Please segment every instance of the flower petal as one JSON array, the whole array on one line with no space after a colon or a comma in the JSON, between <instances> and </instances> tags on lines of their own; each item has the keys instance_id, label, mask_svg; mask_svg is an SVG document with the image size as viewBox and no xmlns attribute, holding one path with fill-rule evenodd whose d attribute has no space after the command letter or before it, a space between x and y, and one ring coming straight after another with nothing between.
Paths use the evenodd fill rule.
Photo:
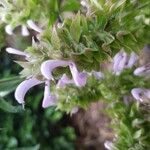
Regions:
<instances>
[{"instance_id":1,"label":"flower petal","mask_svg":"<svg viewBox=\"0 0 150 150\"><path fill-rule=\"evenodd\" d=\"M60 66L63 67L64 67L68 66L68 62L67 61L57 60L49 60L44 62L43 62L41 66L41 72L45 78L49 79L47 80L52 80L53 78L52 73L53 69L54 69Z\"/></svg>"},{"instance_id":2,"label":"flower petal","mask_svg":"<svg viewBox=\"0 0 150 150\"><path fill-rule=\"evenodd\" d=\"M30 33L29 32L26 26L24 25L22 25L21 28L21 34L24 36L29 36Z\"/></svg>"},{"instance_id":3,"label":"flower petal","mask_svg":"<svg viewBox=\"0 0 150 150\"><path fill-rule=\"evenodd\" d=\"M135 88L131 90L131 93L134 98L139 101L139 100L142 101L143 101L142 96L143 98L144 90L140 88Z\"/></svg>"},{"instance_id":4,"label":"flower petal","mask_svg":"<svg viewBox=\"0 0 150 150\"><path fill-rule=\"evenodd\" d=\"M19 85L16 89L15 93L15 97L19 104L20 103L24 103L24 99L25 95L29 89L36 85L40 84L44 81L40 81L35 78L32 78L28 79L19 84Z\"/></svg>"},{"instance_id":5,"label":"flower petal","mask_svg":"<svg viewBox=\"0 0 150 150\"><path fill-rule=\"evenodd\" d=\"M42 103L42 107L45 108L56 105L57 100L56 102L56 96L50 94L50 81L46 81L45 84L44 98Z\"/></svg>"},{"instance_id":6,"label":"flower petal","mask_svg":"<svg viewBox=\"0 0 150 150\"><path fill-rule=\"evenodd\" d=\"M13 35L13 29L11 25L6 25L5 28L5 32L10 35Z\"/></svg>"},{"instance_id":7,"label":"flower petal","mask_svg":"<svg viewBox=\"0 0 150 150\"><path fill-rule=\"evenodd\" d=\"M113 149L113 143L110 141L105 141L104 145L106 149L111 150Z\"/></svg>"},{"instance_id":8,"label":"flower petal","mask_svg":"<svg viewBox=\"0 0 150 150\"><path fill-rule=\"evenodd\" d=\"M134 75L141 76L146 75L145 70L146 72L146 70L145 66L141 66L143 67L140 67L134 70Z\"/></svg>"},{"instance_id":9,"label":"flower petal","mask_svg":"<svg viewBox=\"0 0 150 150\"><path fill-rule=\"evenodd\" d=\"M79 73L81 72L78 72L77 68L75 64L76 63L70 62L69 66L70 68L71 73L74 81L76 85L76 86L80 87L85 86L87 78L87 73L83 72Z\"/></svg>"},{"instance_id":10,"label":"flower petal","mask_svg":"<svg viewBox=\"0 0 150 150\"><path fill-rule=\"evenodd\" d=\"M101 72L92 71L92 73L96 79L103 79L104 78L104 74Z\"/></svg>"},{"instance_id":11,"label":"flower petal","mask_svg":"<svg viewBox=\"0 0 150 150\"><path fill-rule=\"evenodd\" d=\"M123 69L127 60L127 54L123 51L121 51L117 53L114 57L114 61L113 70L116 75L119 75Z\"/></svg>"},{"instance_id":12,"label":"flower petal","mask_svg":"<svg viewBox=\"0 0 150 150\"><path fill-rule=\"evenodd\" d=\"M60 80L59 80L57 84L57 88L64 88L66 84L70 84L75 82L74 81L68 78L66 74L63 74L63 75Z\"/></svg>"},{"instance_id":13,"label":"flower petal","mask_svg":"<svg viewBox=\"0 0 150 150\"><path fill-rule=\"evenodd\" d=\"M28 54L19 50L9 47L5 49L7 50L6 51L11 54L14 54L28 57Z\"/></svg>"},{"instance_id":14,"label":"flower petal","mask_svg":"<svg viewBox=\"0 0 150 150\"><path fill-rule=\"evenodd\" d=\"M132 52L129 59L126 67L129 68L131 68L136 62L138 58L138 55L133 52Z\"/></svg>"},{"instance_id":15,"label":"flower petal","mask_svg":"<svg viewBox=\"0 0 150 150\"><path fill-rule=\"evenodd\" d=\"M43 31L42 29L35 24L32 20L28 20L27 23L30 28L40 33Z\"/></svg>"}]
</instances>

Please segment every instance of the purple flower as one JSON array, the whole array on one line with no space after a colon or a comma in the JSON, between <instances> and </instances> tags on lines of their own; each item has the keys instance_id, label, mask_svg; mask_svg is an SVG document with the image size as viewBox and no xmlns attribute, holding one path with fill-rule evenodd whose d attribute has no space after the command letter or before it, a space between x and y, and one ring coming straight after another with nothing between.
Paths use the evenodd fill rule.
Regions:
<instances>
[{"instance_id":1,"label":"purple flower","mask_svg":"<svg viewBox=\"0 0 150 150\"><path fill-rule=\"evenodd\" d=\"M104 74L101 72L92 71L92 73L96 79L103 79L104 78Z\"/></svg>"},{"instance_id":2,"label":"purple flower","mask_svg":"<svg viewBox=\"0 0 150 150\"><path fill-rule=\"evenodd\" d=\"M29 57L29 55L25 52L23 52L19 50L9 47L5 49L7 50L6 51L11 54L19 55L27 57Z\"/></svg>"},{"instance_id":3,"label":"purple flower","mask_svg":"<svg viewBox=\"0 0 150 150\"><path fill-rule=\"evenodd\" d=\"M41 71L43 75L46 79L51 80L53 79L52 73L53 69L54 69L58 67L64 67L68 66L68 62L67 61L57 60L48 60L44 62L43 62L41 66Z\"/></svg>"},{"instance_id":4,"label":"purple flower","mask_svg":"<svg viewBox=\"0 0 150 150\"><path fill-rule=\"evenodd\" d=\"M150 73L150 66L145 66L147 65L140 67L136 69L135 68L134 75L140 76L144 76L148 75L149 77Z\"/></svg>"},{"instance_id":5,"label":"purple flower","mask_svg":"<svg viewBox=\"0 0 150 150\"><path fill-rule=\"evenodd\" d=\"M114 147L112 142L110 141L105 141L104 145L106 149L111 150L113 150L113 146Z\"/></svg>"},{"instance_id":6,"label":"purple flower","mask_svg":"<svg viewBox=\"0 0 150 150\"><path fill-rule=\"evenodd\" d=\"M29 32L26 26L24 25L22 25L21 28L21 34L24 36L29 36L30 33Z\"/></svg>"},{"instance_id":7,"label":"purple flower","mask_svg":"<svg viewBox=\"0 0 150 150\"><path fill-rule=\"evenodd\" d=\"M69 66L75 85L80 87L85 85L86 84L86 80L87 76L86 73L82 72L81 73L79 72L78 71L76 66L75 63L71 62L71 61L55 60L49 60L44 62L43 62L41 66L41 72L46 79L50 80L54 79L53 78L52 72L53 70L54 69L58 67L65 67Z\"/></svg>"},{"instance_id":8,"label":"purple flower","mask_svg":"<svg viewBox=\"0 0 150 150\"><path fill-rule=\"evenodd\" d=\"M114 61L113 70L116 75L120 75L120 74L123 70L123 69L127 68L131 68L136 62L138 58L138 56L133 52L129 55L131 56L126 55L128 54L123 51L121 51L114 56Z\"/></svg>"},{"instance_id":9,"label":"purple flower","mask_svg":"<svg viewBox=\"0 0 150 150\"><path fill-rule=\"evenodd\" d=\"M116 54L114 58L114 62L113 69L115 74L118 75L121 73L125 66L127 59L127 55L124 51L120 51L120 52Z\"/></svg>"},{"instance_id":10,"label":"purple flower","mask_svg":"<svg viewBox=\"0 0 150 150\"><path fill-rule=\"evenodd\" d=\"M146 99L150 99L150 90L149 89L135 88L131 90L131 93L134 98L139 101L143 102L145 98Z\"/></svg>"},{"instance_id":11,"label":"purple flower","mask_svg":"<svg viewBox=\"0 0 150 150\"><path fill-rule=\"evenodd\" d=\"M51 95L50 92L50 81L46 81L45 84L44 98L42 103L42 107L45 108L56 105L57 99L55 95Z\"/></svg>"},{"instance_id":12,"label":"purple flower","mask_svg":"<svg viewBox=\"0 0 150 150\"><path fill-rule=\"evenodd\" d=\"M13 29L11 25L6 25L5 28L5 32L10 35L13 35Z\"/></svg>"},{"instance_id":13,"label":"purple flower","mask_svg":"<svg viewBox=\"0 0 150 150\"><path fill-rule=\"evenodd\" d=\"M44 81L37 80L37 79L33 77L28 79L27 79L21 83L20 83L15 92L15 97L18 102L18 103L23 104L25 103L25 99L24 101L26 93L33 87L39 84L44 83ZM42 105L43 108L47 108L47 107L56 105L56 96L50 94L50 81L46 80L48 81L45 81L45 85L44 96L43 100Z\"/></svg>"},{"instance_id":14,"label":"purple flower","mask_svg":"<svg viewBox=\"0 0 150 150\"><path fill-rule=\"evenodd\" d=\"M71 116L73 114L75 114L79 111L79 107L75 106L77 107L72 108L71 112Z\"/></svg>"},{"instance_id":15,"label":"purple flower","mask_svg":"<svg viewBox=\"0 0 150 150\"><path fill-rule=\"evenodd\" d=\"M78 72L76 65L74 64L76 63L70 62L69 66L70 68L71 73L74 81L76 85L76 86L80 87L85 86L87 78L87 74L84 72L80 72L82 73Z\"/></svg>"},{"instance_id":16,"label":"purple flower","mask_svg":"<svg viewBox=\"0 0 150 150\"><path fill-rule=\"evenodd\" d=\"M35 24L32 20L28 20L27 23L29 27L37 32L41 33L43 30Z\"/></svg>"},{"instance_id":17,"label":"purple flower","mask_svg":"<svg viewBox=\"0 0 150 150\"><path fill-rule=\"evenodd\" d=\"M133 52L130 54L130 56L128 62L126 66L126 68L130 68L133 67L134 63L135 64L139 57L138 56L138 55Z\"/></svg>"},{"instance_id":18,"label":"purple flower","mask_svg":"<svg viewBox=\"0 0 150 150\"><path fill-rule=\"evenodd\" d=\"M63 74L63 77L62 75L61 80L60 78L57 84L57 88L64 88L66 84L73 84L75 82L73 80L68 78L66 74Z\"/></svg>"},{"instance_id":19,"label":"purple flower","mask_svg":"<svg viewBox=\"0 0 150 150\"><path fill-rule=\"evenodd\" d=\"M40 81L35 78L30 78L28 79L27 79L21 83L20 83L16 89L15 93L15 97L18 102L19 103L23 104L24 102L24 98L28 90L33 87L39 84L43 83L43 81Z\"/></svg>"}]
</instances>

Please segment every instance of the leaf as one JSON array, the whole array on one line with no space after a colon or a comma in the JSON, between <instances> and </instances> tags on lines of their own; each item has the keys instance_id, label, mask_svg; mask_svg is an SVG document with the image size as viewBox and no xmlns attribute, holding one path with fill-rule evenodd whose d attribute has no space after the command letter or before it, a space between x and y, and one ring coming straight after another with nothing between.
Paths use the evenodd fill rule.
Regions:
<instances>
[{"instance_id":1,"label":"leaf","mask_svg":"<svg viewBox=\"0 0 150 150\"><path fill-rule=\"evenodd\" d=\"M140 138L143 132L143 130L141 129L137 131L134 133L134 134L133 138L136 139Z\"/></svg>"},{"instance_id":2,"label":"leaf","mask_svg":"<svg viewBox=\"0 0 150 150\"><path fill-rule=\"evenodd\" d=\"M60 40L57 33L55 26L52 31L51 42L54 48L54 49L59 50L61 46L60 44Z\"/></svg>"},{"instance_id":3,"label":"leaf","mask_svg":"<svg viewBox=\"0 0 150 150\"><path fill-rule=\"evenodd\" d=\"M37 145L30 147L26 147L11 149L14 150L40 150L40 145L38 143Z\"/></svg>"},{"instance_id":4,"label":"leaf","mask_svg":"<svg viewBox=\"0 0 150 150\"><path fill-rule=\"evenodd\" d=\"M0 98L0 109L6 112L13 113L19 113L23 112L23 110L22 106L14 106L12 105L8 102L2 98Z\"/></svg>"},{"instance_id":5,"label":"leaf","mask_svg":"<svg viewBox=\"0 0 150 150\"><path fill-rule=\"evenodd\" d=\"M21 78L17 77L13 77L9 79L6 79L0 80L0 97L3 97L7 95L13 91L22 80Z\"/></svg>"},{"instance_id":6,"label":"leaf","mask_svg":"<svg viewBox=\"0 0 150 150\"><path fill-rule=\"evenodd\" d=\"M80 19L81 21L80 17L80 13L78 13L72 21L72 23L70 27L70 33L73 38L76 42L80 42L79 41L81 34L81 30Z\"/></svg>"},{"instance_id":7,"label":"leaf","mask_svg":"<svg viewBox=\"0 0 150 150\"><path fill-rule=\"evenodd\" d=\"M80 2L76 0L71 0L67 1L64 1L62 8L63 11L78 11L80 8Z\"/></svg>"}]
</instances>

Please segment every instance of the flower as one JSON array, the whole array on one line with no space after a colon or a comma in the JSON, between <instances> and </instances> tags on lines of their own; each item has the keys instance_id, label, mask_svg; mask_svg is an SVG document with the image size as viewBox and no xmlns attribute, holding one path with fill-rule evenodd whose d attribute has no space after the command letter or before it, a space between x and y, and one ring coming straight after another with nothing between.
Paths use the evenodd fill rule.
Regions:
<instances>
[{"instance_id":1,"label":"flower","mask_svg":"<svg viewBox=\"0 0 150 150\"><path fill-rule=\"evenodd\" d=\"M43 30L35 24L32 20L28 20L27 23L28 26L35 31L39 33L41 33Z\"/></svg>"},{"instance_id":2,"label":"flower","mask_svg":"<svg viewBox=\"0 0 150 150\"><path fill-rule=\"evenodd\" d=\"M44 83L44 81L41 81L33 77L28 79L27 79L21 83L20 83L16 89L15 94L15 98L18 102L19 103L24 105L25 101L24 98L25 100L25 96L28 91L33 87L40 84ZM57 99L55 95L51 95L50 92L50 81L46 80L45 83L44 98L43 97L42 107L45 108L56 105Z\"/></svg>"},{"instance_id":3,"label":"flower","mask_svg":"<svg viewBox=\"0 0 150 150\"><path fill-rule=\"evenodd\" d=\"M131 68L136 62L138 58L138 57L133 51L128 57L127 53L125 53L122 49L121 51L117 53L114 57L113 71L116 75L120 75L120 74L123 70L123 69L127 68Z\"/></svg>"},{"instance_id":4,"label":"flower","mask_svg":"<svg viewBox=\"0 0 150 150\"><path fill-rule=\"evenodd\" d=\"M6 25L5 28L5 32L9 35L13 35L13 29L11 25Z\"/></svg>"},{"instance_id":5,"label":"flower","mask_svg":"<svg viewBox=\"0 0 150 150\"><path fill-rule=\"evenodd\" d=\"M63 88L67 85L65 84L74 84L74 81L73 80L68 78L66 74L63 74L62 78L61 76L61 80L60 78L56 86L58 88Z\"/></svg>"},{"instance_id":6,"label":"flower","mask_svg":"<svg viewBox=\"0 0 150 150\"><path fill-rule=\"evenodd\" d=\"M26 25L22 25L21 28L21 32L22 36L29 36L29 34L30 34L28 29L27 29Z\"/></svg>"},{"instance_id":7,"label":"flower","mask_svg":"<svg viewBox=\"0 0 150 150\"><path fill-rule=\"evenodd\" d=\"M43 30L35 24L32 20L28 20L27 23L28 27L35 31L39 33L41 33ZM29 36L29 34L30 34L28 29L26 25L21 25L21 32L22 36ZM9 24L5 26L5 32L9 35L13 35L13 30L14 30L12 26L12 25Z\"/></svg>"},{"instance_id":8,"label":"flower","mask_svg":"<svg viewBox=\"0 0 150 150\"><path fill-rule=\"evenodd\" d=\"M142 102L146 99L150 99L150 89L139 88L135 88L131 90L131 93L134 98L138 101L141 101Z\"/></svg>"},{"instance_id":9,"label":"flower","mask_svg":"<svg viewBox=\"0 0 150 150\"><path fill-rule=\"evenodd\" d=\"M87 77L86 73L82 72L81 73L79 72L78 71L76 66L75 63L71 62L71 61L55 60L48 60L44 62L43 62L41 66L41 72L46 79L51 80L53 79L53 77L52 73L53 69L57 68L58 67L65 67L69 66L74 82L76 86L80 87L85 86L86 82L86 77Z\"/></svg>"},{"instance_id":10,"label":"flower","mask_svg":"<svg viewBox=\"0 0 150 150\"><path fill-rule=\"evenodd\" d=\"M32 78L27 79L21 83L20 83L16 89L15 94L15 99L19 102L17 103L23 104L24 102L24 98L28 90L36 85L43 83L42 81L37 80L37 79L32 77Z\"/></svg>"},{"instance_id":11,"label":"flower","mask_svg":"<svg viewBox=\"0 0 150 150\"><path fill-rule=\"evenodd\" d=\"M138 68L134 70L134 75L139 76L144 76L148 75L149 77L150 73L150 66L149 65L145 65L145 66L138 67Z\"/></svg>"},{"instance_id":12,"label":"flower","mask_svg":"<svg viewBox=\"0 0 150 150\"><path fill-rule=\"evenodd\" d=\"M45 81L45 85L44 98L42 103L42 107L45 108L56 105L57 99L55 95L51 95L50 92L50 83L47 79L47 81Z\"/></svg>"},{"instance_id":13,"label":"flower","mask_svg":"<svg viewBox=\"0 0 150 150\"><path fill-rule=\"evenodd\" d=\"M111 150L112 150L114 146L113 147L113 143L109 141L105 141L104 145L106 149Z\"/></svg>"},{"instance_id":14,"label":"flower","mask_svg":"<svg viewBox=\"0 0 150 150\"><path fill-rule=\"evenodd\" d=\"M9 47L5 49L7 50L6 51L11 54L19 55L27 57L29 57L29 55L25 52L23 52L14 48Z\"/></svg>"}]
</instances>

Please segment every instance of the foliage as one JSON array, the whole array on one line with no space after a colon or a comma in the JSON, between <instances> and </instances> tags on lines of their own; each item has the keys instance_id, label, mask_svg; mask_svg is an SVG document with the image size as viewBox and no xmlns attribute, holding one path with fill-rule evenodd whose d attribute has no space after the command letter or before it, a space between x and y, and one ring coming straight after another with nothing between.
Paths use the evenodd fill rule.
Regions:
<instances>
[{"instance_id":1,"label":"foliage","mask_svg":"<svg viewBox=\"0 0 150 150\"><path fill-rule=\"evenodd\" d=\"M68 67L56 67L52 73L54 77L51 81L51 91L56 94L58 99L55 113L52 108L47 109L36 116L29 109L20 114L22 119L20 125L24 127L25 131L20 127L15 137L13 136L9 145L7 138L2 137L2 143L6 143L7 147L1 148L8 148L13 143L13 148L17 147L17 141L23 145L27 146L34 145L33 149L39 149L40 144L44 145L44 140L53 137L49 131L53 126L54 121L59 126L59 120L64 119L59 110L69 113L76 107L87 108L91 102L102 100L107 103L109 109L108 113L112 119L112 124L117 135L113 142L113 150L128 150L149 149L150 143L149 131L149 111L145 102L139 103L135 102L131 94L131 90L135 88L144 88L149 89L149 78L145 76L135 76L134 72L135 67L123 70L120 75L116 75L111 69L104 68L99 66L112 60L121 49L130 54L133 52L139 54L144 45L149 44L149 38L150 32L149 28L150 16L149 7L150 9L150 1L146 0L88 0L81 1L85 4L80 6L80 1L72 0L67 1L49 0L44 1L32 0L22 0L8 1L0 0L0 16L2 23L0 29L4 37L3 29L5 25L9 25L14 29L24 25L30 27L28 21L33 20L41 29L39 33L34 31L34 36L32 39L32 45L27 45L24 51L26 55L24 59L16 61L23 69L20 74L24 78L34 77L39 80L43 81L47 81L41 70L40 66L47 60L58 60L71 61L78 65L76 69L80 72L88 74L86 85L81 87L71 84L63 88L58 89L56 84L64 73L69 77L73 76L70 72ZM59 149L58 142L62 149L69 149L74 138L72 129L67 129L61 131L65 138L61 136L51 141L52 149ZM1 85L4 89L0 92L7 93L0 96L3 97L14 89L19 80L12 78L9 83L4 80L0 81ZM12 106L2 99L0 105L3 110L15 113L20 111L20 107ZM36 95L35 101L32 104L33 109L37 114L39 109L38 102L41 98L41 93ZM104 74L104 78L97 78L93 75L93 71L100 71L103 70ZM40 128L32 126L38 122L44 131L42 134L44 138L40 138L41 134L36 132ZM3 136L13 132L12 125L10 128ZM2 43L0 47L5 46L5 40L0 37ZM125 97L129 97L132 102L124 102ZM12 124L13 115L9 121L5 124ZM50 115L53 119L51 120L52 126L49 122ZM68 11L71 17L64 15ZM29 96L29 104L33 97ZM67 138L72 142L66 143ZM34 136L31 135L32 128ZM32 117L36 118L33 122ZM36 139L40 139L40 143ZM46 143L46 148L49 148ZM27 139L23 138L24 135Z\"/></svg>"}]
</instances>

